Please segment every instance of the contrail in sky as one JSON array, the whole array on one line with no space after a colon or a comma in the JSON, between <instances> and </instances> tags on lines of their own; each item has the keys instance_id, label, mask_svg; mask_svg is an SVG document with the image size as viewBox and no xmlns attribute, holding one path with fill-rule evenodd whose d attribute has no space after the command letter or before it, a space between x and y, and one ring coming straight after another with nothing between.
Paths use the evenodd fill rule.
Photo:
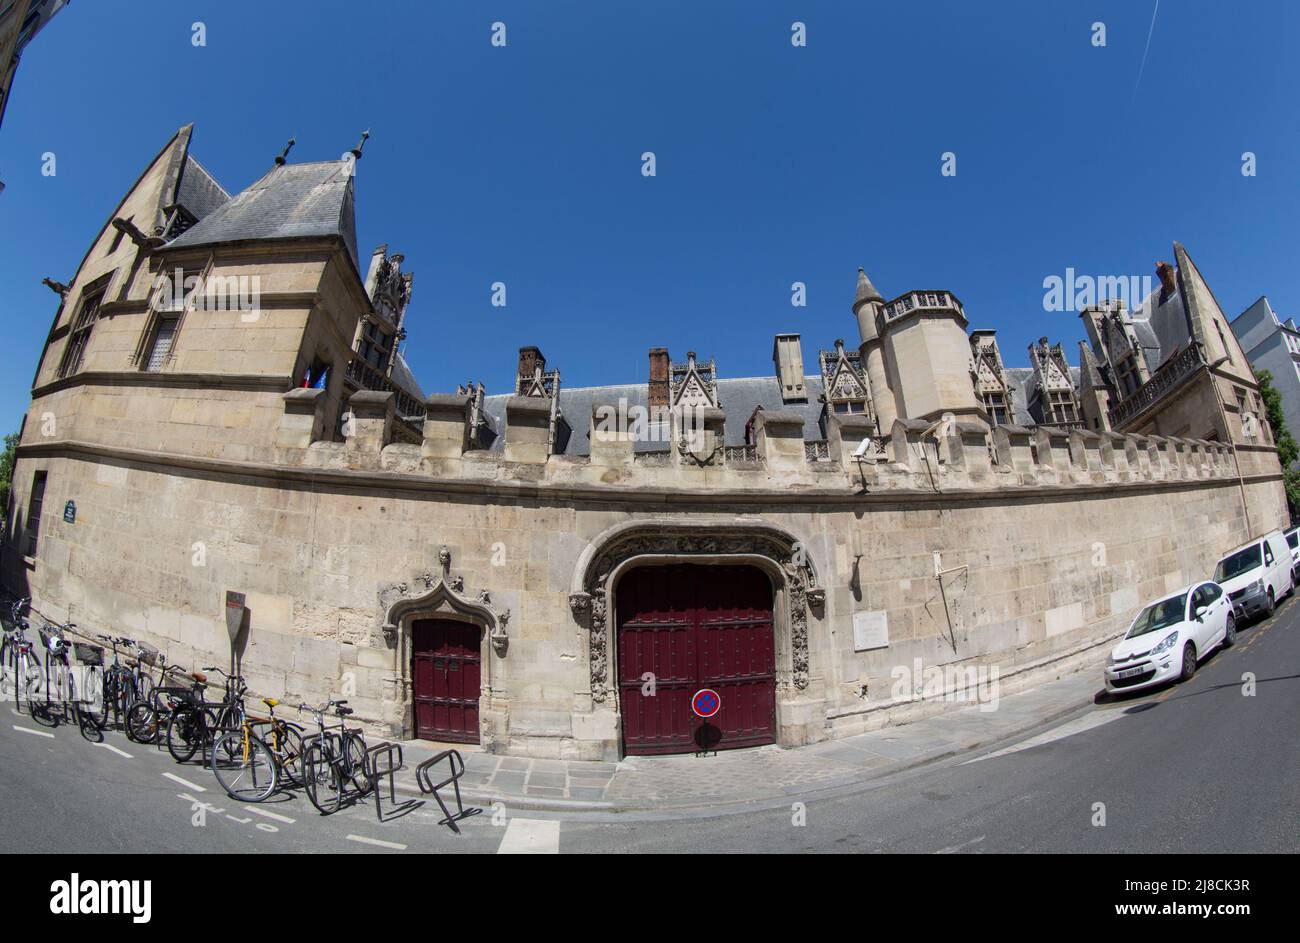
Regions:
<instances>
[{"instance_id":1,"label":"contrail in sky","mask_svg":"<svg viewBox=\"0 0 1300 943\"><path fill-rule=\"evenodd\" d=\"M1133 100L1135 101L1138 88L1141 80L1149 50L1151 40L1158 11L1159 0L1156 0L1152 18L1145 47L1133 93Z\"/></svg>"}]
</instances>

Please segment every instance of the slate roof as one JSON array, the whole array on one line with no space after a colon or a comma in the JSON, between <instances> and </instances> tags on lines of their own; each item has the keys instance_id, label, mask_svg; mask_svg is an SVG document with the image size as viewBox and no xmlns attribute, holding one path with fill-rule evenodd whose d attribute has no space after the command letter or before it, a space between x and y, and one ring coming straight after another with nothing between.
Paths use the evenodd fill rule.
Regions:
<instances>
[{"instance_id":1,"label":"slate roof","mask_svg":"<svg viewBox=\"0 0 1300 943\"><path fill-rule=\"evenodd\" d=\"M723 378L717 381L719 403L726 414L725 441L726 445L742 445L745 440L745 425L757 406L769 410L795 411L804 417L804 440L813 441L824 438L819 422L823 407L818 398L824 390L821 375L807 375L805 381L808 397L806 403L782 403L779 380L775 377ZM571 430L561 454L578 456L590 454L590 418L595 404L617 405L621 398L630 407L648 408L648 385L643 382L636 384L566 389L560 390L560 410ZM496 435L488 451L500 451L504 448L505 404L510 394L498 394L484 397L484 410ZM635 441L634 452L667 451L669 444L666 438L659 441Z\"/></svg>"},{"instance_id":2,"label":"slate roof","mask_svg":"<svg viewBox=\"0 0 1300 943\"><path fill-rule=\"evenodd\" d=\"M343 239L354 262L360 271L357 252L352 164L349 160L279 165L235 197L222 203L183 234L169 243L169 247L204 246L253 239L265 240L336 236Z\"/></svg>"},{"instance_id":3,"label":"slate roof","mask_svg":"<svg viewBox=\"0 0 1300 943\"><path fill-rule=\"evenodd\" d=\"M426 396L410 369L401 352L395 354L390 379L398 386L419 401L425 400Z\"/></svg>"},{"instance_id":4,"label":"slate roof","mask_svg":"<svg viewBox=\"0 0 1300 943\"><path fill-rule=\"evenodd\" d=\"M180 179L176 201L188 211L198 220L203 219L230 199L230 195L202 165L193 157L187 155Z\"/></svg>"},{"instance_id":5,"label":"slate roof","mask_svg":"<svg viewBox=\"0 0 1300 943\"><path fill-rule=\"evenodd\" d=\"M1181 291L1175 291L1161 304L1160 299L1161 289L1157 288L1131 314L1132 322L1140 344L1144 351L1149 370L1153 373L1172 355L1186 346L1188 339L1187 316Z\"/></svg>"}]
</instances>

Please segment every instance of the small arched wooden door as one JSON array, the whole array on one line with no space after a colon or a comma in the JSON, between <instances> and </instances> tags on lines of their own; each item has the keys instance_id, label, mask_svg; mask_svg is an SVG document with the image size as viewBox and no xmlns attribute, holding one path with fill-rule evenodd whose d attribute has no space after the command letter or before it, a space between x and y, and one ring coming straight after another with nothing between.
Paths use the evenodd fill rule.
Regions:
<instances>
[{"instance_id":1,"label":"small arched wooden door","mask_svg":"<svg viewBox=\"0 0 1300 943\"><path fill-rule=\"evenodd\" d=\"M767 744L775 741L775 657L772 584L766 574L751 566L674 565L633 569L617 585L617 661L624 748L627 754L690 753L700 748L721 749ZM723 706L706 724L692 712L691 699L701 687L717 691Z\"/></svg>"},{"instance_id":2,"label":"small arched wooden door","mask_svg":"<svg viewBox=\"0 0 1300 943\"><path fill-rule=\"evenodd\" d=\"M479 702L481 682L480 626L453 620L418 620L412 624L412 670L416 736L421 739L468 743L479 743Z\"/></svg>"}]
</instances>

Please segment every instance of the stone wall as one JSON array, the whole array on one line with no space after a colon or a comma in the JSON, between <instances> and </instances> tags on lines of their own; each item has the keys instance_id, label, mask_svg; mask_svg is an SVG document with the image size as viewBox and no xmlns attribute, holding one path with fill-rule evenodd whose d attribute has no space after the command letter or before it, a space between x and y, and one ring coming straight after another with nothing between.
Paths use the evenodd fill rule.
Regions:
<instances>
[{"instance_id":1,"label":"stone wall","mask_svg":"<svg viewBox=\"0 0 1300 943\"><path fill-rule=\"evenodd\" d=\"M387 444L392 420L367 400L346 443L282 438L273 463L175 455L56 439L22 447L15 475L15 519L5 547L4 578L12 591L33 594L38 610L99 630L143 636L186 665L223 663L227 646L222 604L226 589L247 593L252 622L242 665L254 690L294 703L346 693L363 721L393 736L412 736L405 613L443 613L484 626L483 738L489 749L541 756L610 757L620 752L617 697L604 692L616 657L612 605L617 579L601 571L601 552L632 529L654 537L627 563L735 559L762 565L773 577L777 611L779 740L788 745L841 736L945 706L945 691L898 691L899 666L998 666L1005 690L1064 667L1123 630L1141 603L1211 572L1219 554L1246 539L1243 493L1257 534L1285 522L1280 484L1261 454L1250 478L1240 483L1229 447L1200 441L1000 428L989 445L980 427L958 423L937 439L901 420L886 453L857 465L848 428L832 437L833 460L791 470L784 437L766 433L760 442L783 450L745 468L637 464L627 440L605 434L596 458L510 461L500 454L463 452L463 405L432 399L425 447ZM19 546L30 482L37 468L49 472L38 554L25 560ZM866 619L887 630L887 645L855 651L854 618ZM301 394L286 397L285 423L302 422ZM64 523L61 510L76 500L76 522Z\"/></svg>"}]
</instances>

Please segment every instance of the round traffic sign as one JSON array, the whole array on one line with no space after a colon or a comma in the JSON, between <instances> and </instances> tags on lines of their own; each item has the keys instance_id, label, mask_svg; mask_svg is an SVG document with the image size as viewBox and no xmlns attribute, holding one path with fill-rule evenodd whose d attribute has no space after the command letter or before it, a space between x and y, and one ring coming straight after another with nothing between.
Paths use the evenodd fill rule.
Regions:
<instances>
[{"instance_id":1,"label":"round traffic sign","mask_svg":"<svg viewBox=\"0 0 1300 943\"><path fill-rule=\"evenodd\" d=\"M721 705L720 696L712 689L704 688L695 693L691 701L693 713L702 718L711 718L719 712Z\"/></svg>"}]
</instances>

